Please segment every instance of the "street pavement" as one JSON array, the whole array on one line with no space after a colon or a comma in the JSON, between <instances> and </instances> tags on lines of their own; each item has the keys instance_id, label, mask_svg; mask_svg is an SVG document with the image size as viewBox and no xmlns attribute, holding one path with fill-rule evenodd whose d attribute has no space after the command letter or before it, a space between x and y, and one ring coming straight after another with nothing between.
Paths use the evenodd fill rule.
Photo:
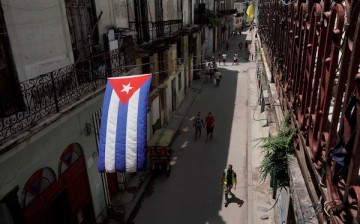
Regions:
<instances>
[{"instance_id":1,"label":"street pavement","mask_svg":"<svg viewBox=\"0 0 360 224\"><path fill-rule=\"evenodd\" d=\"M260 107L258 103L258 82L256 78L256 62L249 59L254 51L254 39L249 47L250 54L243 49L239 54L239 65L232 65L232 58L235 52L238 52L238 43L246 39L251 40L255 34L247 31L241 35L237 35L231 39L226 65L221 64L218 69L223 75L219 88L207 81L204 74L201 80L194 80L191 91L193 98L185 98L186 109L176 113L175 119L181 118L181 122L176 121L179 125L177 135L172 145L172 169L170 177L161 174L153 178L148 184L138 205L137 210L132 216L132 222L136 224L166 224L201 223L205 224L240 223L273 223L275 215L274 210L268 210L274 203L268 181L260 182L259 168L262 154L256 139L268 135L268 128L264 113L260 113ZM204 119L208 112L212 112L215 118L214 138L211 142L205 143L206 132L204 128L200 139L194 140L193 118L199 111ZM237 188L233 191L234 195L230 200L230 204L225 208L223 188L220 184L220 176L228 164L232 164L238 180ZM214 55L224 52L224 47ZM172 124L171 118L168 126Z\"/></svg>"}]
</instances>

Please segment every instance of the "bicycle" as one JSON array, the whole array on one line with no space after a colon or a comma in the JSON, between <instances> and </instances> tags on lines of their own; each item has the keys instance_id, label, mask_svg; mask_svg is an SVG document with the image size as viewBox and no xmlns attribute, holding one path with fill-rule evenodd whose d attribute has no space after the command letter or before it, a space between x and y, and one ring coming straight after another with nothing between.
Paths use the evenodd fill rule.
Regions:
<instances>
[{"instance_id":1,"label":"bicycle","mask_svg":"<svg viewBox=\"0 0 360 224\"><path fill-rule=\"evenodd\" d=\"M125 219L124 221L125 213L125 209L123 205L113 205L109 204L107 207L108 213L108 218L109 222L107 223L120 224L125 224Z\"/></svg>"}]
</instances>

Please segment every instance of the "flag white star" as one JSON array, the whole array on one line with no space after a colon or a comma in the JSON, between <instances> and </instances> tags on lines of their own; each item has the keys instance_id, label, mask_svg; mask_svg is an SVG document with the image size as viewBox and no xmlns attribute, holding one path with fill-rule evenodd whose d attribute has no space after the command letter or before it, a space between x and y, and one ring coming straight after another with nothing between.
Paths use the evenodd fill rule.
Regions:
<instances>
[{"instance_id":1,"label":"flag white star","mask_svg":"<svg viewBox=\"0 0 360 224\"><path fill-rule=\"evenodd\" d=\"M123 90L122 88L121 92L127 92L125 93L129 94L129 92L133 87L130 86L130 83L126 85L123 85Z\"/></svg>"}]
</instances>

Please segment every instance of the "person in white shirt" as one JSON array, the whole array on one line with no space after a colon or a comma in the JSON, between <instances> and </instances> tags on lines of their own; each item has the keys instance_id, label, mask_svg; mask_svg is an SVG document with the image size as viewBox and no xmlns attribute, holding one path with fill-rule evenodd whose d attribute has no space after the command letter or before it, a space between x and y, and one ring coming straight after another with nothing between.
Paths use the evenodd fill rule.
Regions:
<instances>
[{"instance_id":1,"label":"person in white shirt","mask_svg":"<svg viewBox=\"0 0 360 224\"><path fill-rule=\"evenodd\" d=\"M238 57L237 53L235 53L233 59L233 66L235 63L238 64Z\"/></svg>"},{"instance_id":2,"label":"person in white shirt","mask_svg":"<svg viewBox=\"0 0 360 224\"><path fill-rule=\"evenodd\" d=\"M226 62L226 58L227 56L224 52L222 55L222 60L225 66Z\"/></svg>"}]
</instances>

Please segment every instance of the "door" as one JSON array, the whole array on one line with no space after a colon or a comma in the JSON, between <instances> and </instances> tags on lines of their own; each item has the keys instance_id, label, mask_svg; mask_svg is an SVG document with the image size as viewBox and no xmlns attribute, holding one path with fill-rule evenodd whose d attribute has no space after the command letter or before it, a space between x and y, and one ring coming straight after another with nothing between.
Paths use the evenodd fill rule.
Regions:
<instances>
[{"instance_id":1,"label":"door","mask_svg":"<svg viewBox=\"0 0 360 224\"><path fill-rule=\"evenodd\" d=\"M171 87L172 95L172 110L175 111L176 109L176 83L175 81L177 80L173 79L171 83L171 85L172 89Z\"/></svg>"}]
</instances>

